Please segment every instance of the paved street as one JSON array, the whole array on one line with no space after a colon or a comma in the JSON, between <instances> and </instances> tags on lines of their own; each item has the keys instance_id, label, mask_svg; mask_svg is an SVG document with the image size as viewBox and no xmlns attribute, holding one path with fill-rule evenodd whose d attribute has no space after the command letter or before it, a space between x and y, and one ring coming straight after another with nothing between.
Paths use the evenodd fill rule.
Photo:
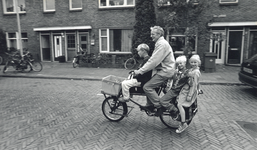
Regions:
<instances>
[{"instance_id":1,"label":"paved street","mask_svg":"<svg viewBox=\"0 0 257 150\"><path fill-rule=\"evenodd\" d=\"M109 122L103 115L101 109L101 104L104 98L100 93L101 81L79 80L43 79L37 78L0 78L0 104L0 150L39 150L43 149L56 150L70 150L74 149L81 150L120 150L124 149L129 150L140 149L154 150L187 149L200 150L198 149L215 150L254 150L257 146L257 136L255 131L247 127L257 122L257 98L256 91L247 86L241 85L201 85L205 94L198 96L199 110L193 121L187 130L181 134L176 134L174 130L166 128L157 117L149 117L135 106L130 115L119 122ZM140 103L144 104L145 97L135 97Z\"/></svg>"}]
</instances>

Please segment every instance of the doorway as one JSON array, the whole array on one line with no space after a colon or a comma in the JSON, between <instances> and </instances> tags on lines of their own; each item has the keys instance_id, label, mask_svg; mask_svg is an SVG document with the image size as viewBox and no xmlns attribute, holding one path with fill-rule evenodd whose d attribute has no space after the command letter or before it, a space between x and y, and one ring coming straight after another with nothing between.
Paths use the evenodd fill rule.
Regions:
<instances>
[{"instance_id":1,"label":"doorway","mask_svg":"<svg viewBox=\"0 0 257 150\"><path fill-rule=\"evenodd\" d=\"M84 34L79 34L79 45L83 50L83 51L88 53L89 55L90 53L89 49L88 45L89 47L88 41L89 43L88 34L89 33L82 33Z\"/></svg>"},{"instance_id":2,"label":"doorway","mask_svg":"<svg viewBox=\"0 0 257 150\"><path fill-rule=\"evenodd\" d=\"M211 48L211 52L217 54L216 61L217 64L224 64L225 60L225 49L226 37L225 30L221 30L223 31L213 31L212 34L211 42L210 44Z\"/></svg>"},{"instance_id":3,"label":"doorway","mask_svg":"<svg viewBox=\"0 0 257 150\"><path fill-rule=\"evenodd\" d=\"M58 61L58 57L63 55L62 50L62 36L54 36L54 61Z\"/></svg>"},{"instance_id":4,"label":"doorway","mask_svg":"<svg viewBox=\"0 0 257 150\"><path fill-rule=\"evenodd\" d=\"M51 46L50 39L50 35L42 35L41 38L42 54L42 57L43 61L51 61L51 48L50 44Z\"/></svg>"},{"instance_id":5,"label":"doorway","mask_svg":"<svg viewBox=\"0 0 257 150\"><path fill-rule=\"evenodd\" d=\"M243 31L229 31L229 35L227 51L227 64L240 64L241 62L242 43L243 39L242 34L243 36Z\"/></svg>"}]
</instances>

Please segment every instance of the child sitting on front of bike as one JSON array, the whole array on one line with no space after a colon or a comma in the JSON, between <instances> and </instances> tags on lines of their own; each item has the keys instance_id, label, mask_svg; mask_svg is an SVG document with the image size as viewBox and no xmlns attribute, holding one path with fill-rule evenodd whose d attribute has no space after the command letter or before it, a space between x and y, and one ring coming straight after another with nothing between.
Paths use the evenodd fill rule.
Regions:
<instances>
[{"instance_id":1,"label":"child sitting on front of bike","mask_svg":"<svg viewBox=\"0 0 257 150\"><path fill-rule=\"evenodd\" d=\"M184 131L188 126L188 125L185 121L186 116L185 113L184 107L190 107L195 100L196 98L199 85L199 79L201 75L199 66L201 65L201 61L199 55L193 55L189 60L191 67L188 74L189 78L188 83L184 85L180 92L178 97L177 98L177 102L178 102L177 106L179 110L181 118L181 124L177 130L176 129L176 133L180 133Z\"/></svg>"},{"instance_id":2,"label":"child sitting on front of bike","mask_svg":"<svg viewBox=\"0 0 257 150\"><path fill-rule=\"evenodd\" d=\"M142 75L140 74L132 79L124 80L122 83L122 91L123 97L121 97L120 96L119 101L124 102L128 102L130 98L129 88L130 89L132 87L141 87L148 81L149 81L152 75L152 71L148 71L148 72ZM151 57L148 54L150 49L148 45L143 43L143 44L138 45L138 47L136 49L138 53L138 54L142 59L143 57L143 61L139 66L139 68L143 66L148 60Z\"/></svg>"},{"instance_id":3,"label":"child sitting on front of bike","mask_svg":"<svg viewBox=\"0 0 257 150\"><path fill-rule=\"evenodd\" d=\"M183 55L176 58L176 62L177 68L172 78L170 79L169 80L166 88L164 89L168 92L163 96L162 96L160 100L160 104L163 106L157 110L156 116L158 116L162 114L162 113L165 109L169 111L169 112L176 111L177 111L177 108L171 103L170 102L172 99L177 97L182 88L188 81L188 70L186 67L186 65L187 59L185 55ZM170 90L167 90L168 89Z\"/></svg>"}]
</instances>

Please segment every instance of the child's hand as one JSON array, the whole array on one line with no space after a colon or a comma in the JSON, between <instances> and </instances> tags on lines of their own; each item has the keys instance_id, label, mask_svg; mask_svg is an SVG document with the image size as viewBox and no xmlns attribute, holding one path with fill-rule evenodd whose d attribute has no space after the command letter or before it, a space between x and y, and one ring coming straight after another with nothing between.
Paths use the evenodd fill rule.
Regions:
<instances>
[{"instance_id":1,"label":"child's hand","mask_svg":"<svg viewBox=\"0 0 257 150\"><path fill-rule=\"evenodd\" d=\"M194 76L193 72L189 72L188 75L189 77L193 77Z\"/></svg>"}]
</instances>

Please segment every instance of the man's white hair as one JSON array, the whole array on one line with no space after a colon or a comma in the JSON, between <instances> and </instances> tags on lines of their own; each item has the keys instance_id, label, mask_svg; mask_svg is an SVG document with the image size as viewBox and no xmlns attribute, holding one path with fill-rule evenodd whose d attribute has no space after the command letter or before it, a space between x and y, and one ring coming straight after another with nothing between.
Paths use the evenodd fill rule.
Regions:
<instances>
[{"instance_id":1,"label":"man's white hair","mask_svg":"<svg viewBox=\"0 0 257 150\"><path fill-rule=\"evenodd\" d=\"M162 27L158 26L153 26L155 27L150 27L151 31L156 30L156 32L160 34L162 36L164 36L164 31Z\"/></svg>"}]
</instances>

